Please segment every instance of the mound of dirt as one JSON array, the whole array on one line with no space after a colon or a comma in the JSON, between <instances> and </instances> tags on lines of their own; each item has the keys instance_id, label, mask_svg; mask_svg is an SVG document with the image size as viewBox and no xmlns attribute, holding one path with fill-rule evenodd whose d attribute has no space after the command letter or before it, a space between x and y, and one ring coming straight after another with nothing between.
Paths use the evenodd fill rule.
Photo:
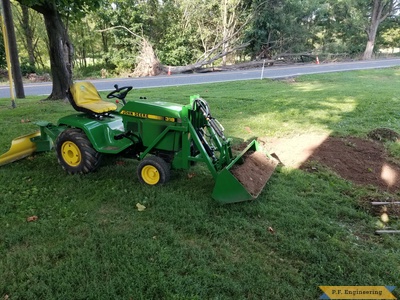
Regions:
<instances>
[{"instance_id":1,"label":"mound of dirt","mask_svg":"<svg viewBox=\"0 0 400 300\"><path fill-rule=\"evenodd\" d=\"M250 151L243 156L244 163L240 165L235 165L231 168L231 172L235 177L246 189L252 196L257 197L274 171L278 162L274 160L268 159L265 154L259 151Z\"/></svg>"},{"instance_id":2,"label":"mound of dirt","mask_svg":"<svg viewBox=\"0 0 400 300\"><path fill-rule=\"evenodd\" d=\"M316 161L329 168L345 179L360 185L372 185L383 191L394 192L400 191L400 166L393 163L388 160L385 150L382 144L378 142L351 137L345 138L332 137L325 135L309 134L305 134L289 138L275 139L262 138L258 141L271 153L275 153L283 164L289 166L296 168L308 169L309 162Z\"/></svg>"},{"instance_id":3,"label":"mound of dirt","mask_svg":"<svg viewBox=\"0 0 400 300\"><path fill-rule=\"evenodd\" d=\"M374 140L379 141L385 142L387 141L391 141L395 142L399 140L400 139L400 135L396 132L390 129L386 128L377 128L368 133L368 137Z\"/></svg>"}]
</instances>

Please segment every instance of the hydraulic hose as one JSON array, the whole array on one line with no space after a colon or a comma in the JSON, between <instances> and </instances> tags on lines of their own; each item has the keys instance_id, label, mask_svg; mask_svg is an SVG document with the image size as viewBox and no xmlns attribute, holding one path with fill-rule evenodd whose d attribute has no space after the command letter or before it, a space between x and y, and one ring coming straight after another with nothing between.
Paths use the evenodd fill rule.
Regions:
<instances>
[{"instance_id":1,"label":"hydraulic hose","mask_svg":"<svg viewBox=\"0 0 400 300\"><path fill-rule=\"evenodd\" d=\"M203 99L201 98L197 98L194 102L196 105L200 110L210 126L216 133L216 134L224 140L226 140L226 139L223 132L224 132L224 128L223 127L218 120L212 117L208 103Z\"/></svg>"}]
</instances>

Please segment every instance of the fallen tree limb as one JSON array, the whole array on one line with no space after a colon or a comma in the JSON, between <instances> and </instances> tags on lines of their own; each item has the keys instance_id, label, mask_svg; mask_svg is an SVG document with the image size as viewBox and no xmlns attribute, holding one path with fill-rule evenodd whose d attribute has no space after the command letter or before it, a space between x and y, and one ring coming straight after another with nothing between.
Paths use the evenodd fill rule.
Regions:
<instances>
[{"instance_id":1,"label":"fallen tree limb","mask_svg":"<svg viewBox=\"0 0 400 300\"><path fill-rule=\"evenodd\" d=\"M242 49L248 46L248 42L239 46L233 48L229 50L218 53L211 57L209 56L205 59L199 61L193 64L191 64L184 66L170 66L162 65L162 68L165 73L169 73L174 74L189 72L195 72L199 70L201 68L206 65L210 65L211 64L217 60L231 53ZM213 50L212 53L214 52Z\"/></svg>"}]
</instances>

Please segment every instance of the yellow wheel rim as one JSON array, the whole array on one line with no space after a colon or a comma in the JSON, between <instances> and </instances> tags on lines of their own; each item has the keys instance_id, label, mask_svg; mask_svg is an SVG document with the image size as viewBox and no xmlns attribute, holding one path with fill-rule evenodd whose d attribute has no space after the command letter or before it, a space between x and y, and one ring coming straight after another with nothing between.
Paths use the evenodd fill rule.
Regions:
<instances>
[{"instance_id":1,"label":"yellow wheel rim","mask_svg":"<svg viewBox=\"0 0 400 300\"><path fill-rule=\"evenodd\" d=\"M145 165L147 166L144 166L141 172L142 180L143 178L144 182L150 185L154 185L158 183L160 179L160 175L158 171L154 166L150 165Z\"/></svg>"},{"instance_id":2,"label":"yellow wheel rim","mask_svg":"<svg viewBox=\"0 0 400 300\"><path fill-rule=\"evenodd\" d=\"M64 161L69 165L73 167L74 167L78 166L81 162L82 158L81 152L78 146L74 143L70 141L67 141L63 143L61 150L61 154Z\"/></svg>"}]
</instances>

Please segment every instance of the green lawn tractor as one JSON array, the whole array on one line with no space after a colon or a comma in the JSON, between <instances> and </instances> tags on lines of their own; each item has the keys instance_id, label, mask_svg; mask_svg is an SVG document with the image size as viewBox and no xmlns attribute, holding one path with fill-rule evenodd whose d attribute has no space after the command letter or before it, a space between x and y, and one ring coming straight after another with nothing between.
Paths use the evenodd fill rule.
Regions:
<instances>
[{"instance_id":1,"label":"green lawn tractor","mask_svg":"<svg viewBox=\"0 0 400 300\"><path fill-rule=\"evenodd\" d=\"M149 185L165 184L169 180L171 170L188 169L196 162L205 163L215 181L212 197L220 203L230 203L256 199L276 167L276 161L268 154L264 154L255 140L236 155L232 154L231 139L225 137L222 125L211 115L209 106L206 101L197 95L190 97L190 103L186 105L157 101L142 100L138 101L126 101L125 99L132 86L119 87L115 84L115 90L107 95L108 99L116 98L117 104L102 100L94 86L88 82L79 82L72 85L68 92L68 98L77 113L60 118L57 125L42 121L37 123L40 128L38 132L15 139L9 151L0 156L0 165L4 165L13 161L21 159L35 152L49 151L55 148L60 165L70 174L84 174L96 170L99 166L103 155L121 155L139 160L137 174L140 182ZM119 102L122 106L118 107Z\"/></svg>"}]
</instances>

